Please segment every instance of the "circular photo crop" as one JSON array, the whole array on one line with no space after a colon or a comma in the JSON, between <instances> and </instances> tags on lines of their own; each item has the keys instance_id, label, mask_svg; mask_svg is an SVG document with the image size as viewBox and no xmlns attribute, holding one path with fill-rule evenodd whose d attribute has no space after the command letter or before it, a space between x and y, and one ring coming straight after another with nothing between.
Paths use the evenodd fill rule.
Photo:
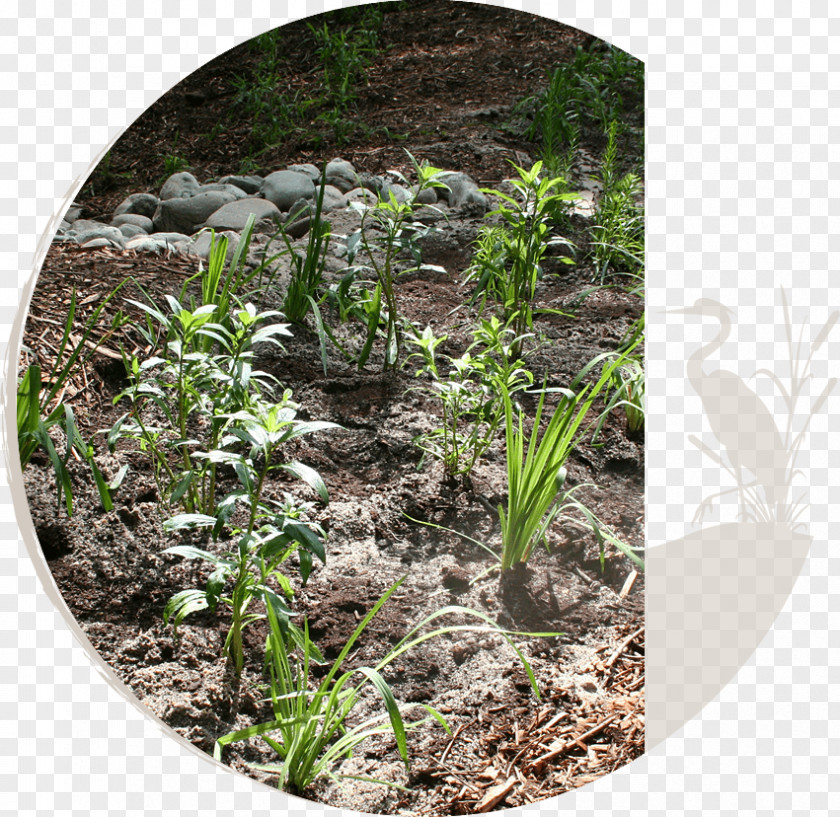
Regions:
<instances>
[{"instance_id":1,"label":"circular photo crop","mask_svg":"<svg viewBox=\"0 0 840 817\"><path fill-rule=\"evenodd\" d=\"M33 290L18 367L17 435L23 479L41 552L68 610L97 654L143 705L182 739L243 775L309 800L366 813L460 815L520 807L564 793L618 769L644 753L644 722L644 64L591 35L548 19L488 5L432 0L410 0L345 8L268 31L209 62L163 96L130 126L88 177L60 224Z\"/></svg>"}]
</instances>

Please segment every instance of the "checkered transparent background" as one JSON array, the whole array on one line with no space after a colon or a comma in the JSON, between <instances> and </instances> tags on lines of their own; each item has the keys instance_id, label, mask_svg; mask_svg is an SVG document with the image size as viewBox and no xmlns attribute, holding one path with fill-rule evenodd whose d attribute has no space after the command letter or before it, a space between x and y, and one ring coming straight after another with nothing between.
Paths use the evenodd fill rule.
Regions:
<instances>
[{"instance_id":1,"label":"checkered transparent background","mask_svg":"<svg viewBox=\"0 0 840 817\"><path fill-rule=\"evenodd\" d=\"M685 358L712 328L662 315L704 295L736 310L739 322L721 364L742 375L786 357L775 303L779 286L789 288L797 317L813 335L840 301L836 272L840 250L840 199L829 197L840 181L840 21L829 2L717 2L688 4L697 16L677 17L675 3L566 1L497 4L558 19L602 37L646 61L648 73L648 537L652 547L684 535L703 496L728 484L686 437L708 435L698 399L685 379ZM103 152L145 108L187 74L233 45L285 21L352 3L271 3L257 0L125 3L94 0L67 3L6 0L0 9L1 145L0 253L6 273L0 281L0 343L10 374L20 339L11 329L55 221ZM578 791L521 811L672 814L828 814L828 793L840 791L837 726L840 721L840 556L828 548L838 537L840 416L837 396L813 422L803 465L808 489L812 554L775 628L729 687L680 733L634 764ZM339 811L287 797L224 770L172 738L124 697L79 645L69 624L45 595L15 522L9 484L12 468L0 474L0 689L4 740L0 742L0 815L193 815L276 812L334 815ZM840 360L839 332L817 357L814 397ZM723 504L718 521L728 521L736 509Z\"/></svg>"}]
</instances>

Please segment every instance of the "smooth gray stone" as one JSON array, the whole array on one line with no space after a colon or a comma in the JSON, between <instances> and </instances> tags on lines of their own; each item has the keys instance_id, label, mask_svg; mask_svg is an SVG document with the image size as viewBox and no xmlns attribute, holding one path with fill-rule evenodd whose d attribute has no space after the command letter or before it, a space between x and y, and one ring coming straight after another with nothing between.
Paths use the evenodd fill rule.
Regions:
<instances>
[{"instance_id":1,"label":"smooth gray stone","mask_svg":"<svg viewBox=\"0 0 840 817\"><path fill-rule=\"evenodd\" d=\"M230 230L243 231L249 215L254 214L256 222L266 218L282 219L282 213L272 202L265 199L253 198L245 198L226 204L211 214L203 226L219 230Z\"/></svg>"},{"instance_id":2,"label":"smooth gray stone","mask_svg":"<svg viewBox=\"0 0 840 817\"><path fill-rule=\"evenodd\" d=\"M232 194L221 191L209 191L199 193L189 198L174 198L161 201L156 210L153 219L155 230L159 232L176 232L192 234L218 209L234 200Z\"/></svg>"},{"instance_id":3,"label":"smooth gray stone","mask_svg":"<svg viewBox=\"0 0 840 817\"><path fill-rule=\"evenodd\" d=\"M105 239L113 245L122 248L125 244L125 238L118 228L107 225L99 224L95 227L79 231L75 234L75 240L79 245L84 245L95 239Z\"/></svg>"},{"instance_id":4,"label":"smooth gray stone","mask_svg":"<svg viewBox=\"0 0 840 817\"><path fill-rule=\"evenodd\" d=\"M339 189L342 193L346 193L356 188L359 184L354 166L350 162L337 158L328 163L326 169L326 179L328 183L333 185Z\"/></svg>"},{"instance_id":5,"label":"smooth gray stone","mask_svg":"<svg viewBox=\"0 0 840 817\"><path fill-rule=\"evenodd\" d=\"M113 217L125 214L132 214L141 215L151 219L159 201L157 197L148 193L136 193L130 195L119 204L113 213Z\"/></svg>"},{"instance_id":6,"label":"smooth gray stone","mask_svg":"<svg viewBox=\"0 0 840 817\"><path fill-rule=\"evenodd\" d=\"M150 252L158 255L167 252L173 252L179 253L181 249L189 241L189 237L181 234L154 234L150 236L141 235L128 239L125 245L126 249L134 250L140 252ZM170 240L169 236L173 236L177 235L178 241Z\"/></svg>"},{"instance_id":7,"label":"smooth gray stone","mask_svg":"<svg viewBox=\"0 0 840 817\"><path fill-rule=\"evenodd\" d=\"M231 194L235 200L246 198L248 194L237 185L218 183L208 183L201 185L199 192L216 191L226 192Z\"/></svg>"},{"instance_id":8,"label":"smooth gray stone","mask_svg":"<svg viewBox=\"0 0 840 817\"><path fill-rule=\"evenodd\" d=\"M380 176L375 175L368 172L359 172L357 182L352 189L357 189L357 186L377 193L381 190L385 183L385 180Z\"/></svg>"},{"instance_id":9,"label":"smooth gray stone","mask_svg":"<svg viewBox=\"0 0 840 817\"><path fill-rule=\"evenodd\" d=\"M63 217L63 221L70 223L73 223L81 217L82 207L79 205L71 205L67 212Z\"/></svg>"},{"instance_id":10,"label":"smooth gray stone","mask_svg":"<svg viewBox=\"0 0 840 817\"><path fill-rule=\"evenodd\" d=\"M401 204L407 201L410 197L409 191L402 185L390 182L386 182L383 186L379 193L379 197L384 201L390 201L390 195L392 192L398 204Z\"/></svg>"},{"instance_id":11,"label":"smooth gray stone","mask_svg":"<svg viewBox=\"0 0 840 817\"><path fill-rule=\"evenodd\" d=\"M132 238L138 235L147 235L147 231L136 225L131 223L126 223L119 225L119 229L126 239Z\"/></svg>"},{"instance_id":12,"label":"smooth gray stone","mask_svg":"<svg viewBox=\"0 0 840 817\"><path fill-rule=\"evenodd\" d=\"M153 231L153 223L150 217L129 213L124 213L114 217L111 222L111 226L118 227L125 225L133 225L140 228L147 233Z\"/></svg>"},{"instance_id":13,"label":"smooth gray stone","mask_svg":"<svg viewBox=\"0 0 840 817\"><path fill-rule=\"evenodd\" d=\"M303 237L309 231L311 224L311 216L307 214L288 224L284 228L284 232L290 237L295 239Z\"/></svg>"},{"instance_id":14,"label":"smooth gray stone","mask_svg":"<svg viewBox=\"0 0 840 817\"><path fill-rule=\"evenodd\" d=\"M192 197L198 193L200 188L200 184L194 175L185 171L171 175L165 182L160 191L159 197L161 201L173 199Z\"/></svg>"},{"instance_id":15,"label":"smooth gray stone","mask_svg":"<svg viewBox=\"0 0 840 817\"><path fill-rule=\"evenodd\" d=\"M209 258L210 250L213 237L209 231L203 231L190 239L185 248L186 252L193 255L199 256L205 259ZM221 236L227 237L228 241L226 256L227 261L231 260L240 240L240 236L237 232L231 231L226 231L215 234L215 241L218 242Z\"/></svg>"},{"instance_id":16,"label":"smooth gray stone","mask_svg":"<svg viewBox=\"0 0 840 817\"><path fill-rule=\"evenodd\" d=\"M268 175L262 185L260 191L263 197L270 201L283 211L288 211L299 198L313 199L315 192L315 184L306 174L288 170L281 170Z\"/></svg>"},{"instance_id":17,"label":"smooth gray stone","mask_svg":"<svg viewBox=\"0 0 840 817\"><path fill-rule=\"evenodd\" d=\"M484 215L488 208L486 197L479 189L476 183L468 175L458 172L450 172L441 176L440 181L447 185L447 188L438 188L438 196L446 201L453 209L466 210L473 214Z\"/></svg>"},{"instance_id":18,"label":"smooth gray stone","mask_svg":"<svg viewBox=\"0 0 840 817\"><path fill-rule=\"evenodd\" d=\"M190 240L190 235L178 232L157 232L150 235L150 237L162 242L168 243L172 245L183 242L186 242Z\"/></svg>"},{"instance_id":19,"label":"smooth gray stone","mask_svg":"<svg viewBox=\"0 0 840 817\"><path fill-rule=\"evenodd\" d=\"M222 177L219 181L220 184L231 184L237 186L247 194L252 195L258 193L263 181L262 177L251 175L247 176L231 175Z\"/></svg>"},{"instance_id":20,"label":"smooth gray stone","mask_svg":"<svg viewBox=\"0 0 840 817\"><path fill-rule=\"evenodd\" d=\"M295 172L303 173L309 177L314 182L319 182L321 175L321 171L314 164L308 163L302 164L295 164L287 166L287 170Z\"/></svg>"},{"instance_id":21,"label":"smooth gray stone","mask_svg":"<svg viewBox=\"0 0 840 817\"><path fill-rule=\"evenodd\" d=\"M89 219L82 219L80 218L71 224L67 234L76 235L85 231L95 229L106 226L103 223Z\"/></svg>"},{"instance_id":22,"label":"smooth gray stone","mask_svg":"<svg viewBox=\"0 0 840 817\"><path fill-rule=\"evenodd\" d=\"M371 206L373 206L377 203L378 198L376 193L366 188L356 188L346 193L346 199L348 203L357 202L361 202Z\"/></svg>"},{"instance_id":23,"label":"smooth gray stone","mask_svg":"<svg viewBox=\"0 0 840 817\"><path fill-rule=\"evenodd\" d=\"M348 201L343 192L333 185L327 184L324 190L324 196L322 204L322 213L326 213L345 208L348 206Z\"/></svg>"},{"instance_id":24,"label":"smooth gray stone","mask_svg":"<svg viewBox=\"0 0 840 817\"><path fill-rule=\"evenodd\" d=\"M315 203L305 198L300 198L292 204L285 220L287 224L298 219L311 217L315 210Z\"/></svg>"},{"instance_id":25,"label":"smooth gray stone","mask_svg":"<svg viewBox=\"0 0 840 817\"><path fill-rule=\"evenodd\" d=\"M435 188L427 188L417 193L418 186L414 185L412 189L415 194L415 200L418 204L431 205L435 204L438 200L437 193Z\"/></svg>"},{"instance_id":26,"label":"smooth gray stone","mask_svg":"<svg viewBox=\"0 0 840 817\"><path fill-rule=\"evenodd\" d=\"M94 249L98 248L111 247L116 246L106 238L94 238L81 244L82 249Z\"/></svg>"}]
</instances>

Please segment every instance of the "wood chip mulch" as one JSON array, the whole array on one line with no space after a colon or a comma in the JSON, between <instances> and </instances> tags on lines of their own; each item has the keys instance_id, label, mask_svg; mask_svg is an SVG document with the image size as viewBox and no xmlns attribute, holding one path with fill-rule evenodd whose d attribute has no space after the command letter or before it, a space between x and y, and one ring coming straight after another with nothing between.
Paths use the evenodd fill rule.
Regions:
<instances>
[{"instance_id":1,"label":"wood chip mulch","mask_svg":"<svg viewBox=\"0 0 840 817\"><path fill-rule=\"evenodd\" d=\"M598 688L609 696L594 695L587 701L570 696L559 705L545 704L527 720L508 728L504 713L509 707L505 704L484 710L474 719L457 727L440 755L430 757L431 765L418 775L445 782L437 791L443 797L437 802L423 807L418 814L476 814L525 805L556 796L591 782L627 764L644 753L645 718L644 713L645 653L645 632L643 626L631 631L620 643L599 646L594 660L578 668L596 679ZM458 756L486 758L483 766L469 768L459 762Z\"/></svg>"}]
</instances>

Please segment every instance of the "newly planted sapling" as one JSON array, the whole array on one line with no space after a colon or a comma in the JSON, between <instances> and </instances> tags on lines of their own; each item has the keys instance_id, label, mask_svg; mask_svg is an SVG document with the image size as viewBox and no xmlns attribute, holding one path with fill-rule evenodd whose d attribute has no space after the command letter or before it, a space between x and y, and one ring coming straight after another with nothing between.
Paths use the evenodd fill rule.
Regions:
<instances>
[{"instance_id":1,"label":"newly planted sapling","mask_svg":"<svg viewBox=\"0 0 840 817\"><path fill-rule=\"evenodd\" d=\"M568 495L564 488L566 477L565 463L571 453L591 429L594 421L585 422L595 401L633 350L632 348L608 361L596 383L584 386L576 392L569 389L559 389L560 398L545 429L540 429L547 392L545 388L541 391L532 431L529 436L525 431L523 411L516 411L508 394L503 391L507 453L508 495L507 511L500 505L498 510L502 533L502 548L501 567L503 573L519 563L527 562L535 546L544 540L548 528L560 512Z\"/></svg>"},{"instance_id":2,"label":"newly planted sapling","mask_svg":"<svg viewBox=\"0 0 840 817\"><path fill-rule=\"evenodd\" d=\"M602 285L611 269L635 277L644 271L644 215L642 201L642 186L640 178L631 172L619 177L617 170L617 144L618 122L614 120L610 124L608 131L608 140L602 160L599 180L602 186L602 193L594 217L595 224L591 228L592 248Z\"/></svg>"},{"instance_id":3,"label":"newly planted sapling","mask_svg":"<svg viewBox=\"0 0 840 817\"><path fill-rule=\"evenodd\" d=\"M543 276L543 260L550 247L562 245L573 250L574 246L568 239L553 234L553 229L569 203L579 197L576 193L554 192L556 188L564 189L565 181L561 178L540 178L543 162L538 162L529 170L513 165L520 178L507 180L515 189L520 199L514 198L498 190L486 189L482 191L498 198L501 204L487 216L501 216L501 226L484 228L478 239L478 251L465 279L475 284L471 303L482 297L485 301L488 296L502 305L504 324L511 326L517 337L522 338L533 329L534 301L537 283ZM521 355L521 341L517 341L512 349L514 357ZM573 259L563 256L561 263L572 264Z\"/></svg>"},{"instance_id":4,"label":"newly planted sapling","mask_svg":"<svg viewBox=\"0 0 840 817\"><path fill-rule=\"evenodd\" d=\"M308 313L312 310L318 311L319 291L321 287L331 235L331 226L329 222L322 219L323 200L326 186L326 177L322 174L314 211L311 216L306 252L298 252L284 229L281 233L291 262L291 276L283 304L283 312L286 319L292 323L302 323Z\"/></svg>"},{"instance_id":5,"label":"newly planted sapling","mask_svg":"<svg viewBox=\"0 0 840 817\"><path fill-rule=\"evenodd\" d=\"M220 555L192 546L175 546L164 552L207 561L215 566L204 590L192 589L179 592L168 603L164 612L164 622L172 621L175 629L187 615L206 608L215 609L220 601L232 610L232 623L224 647L238 677L244 664L242 632L251 622L265 617L264 612L248 612L254 598L262 601L288 629L291 612L283 598L291 598L291 584L280 568L294 554L298 555L301 578L305 584L311 572L314 556L325 562L324 531L316 524L305 521L313 503L299 503L287 494L282 502L267 497L267 477L273 472L282 471L302 480L316 491L322 501L328 502L328 492L319 474L312 468L296 461L273 463L274 454L286 443L303 435L338 427L334 423L296 420L298 405L291 400L291 392L286 391L279 403L258 402L228 416L230 423L220 448L193 455L211 462L232 467L240 486L220 500L212 513L178 515L163 523L167 530L210 528L214 539L222 537L235 544L235 550ZM222 595L231 579L234 584L228 595ZM274 579L283 596L269 585ZM247 451L238 450L237 442L245 444Z\"/></svg>"},{"instance_id":6,"label":"newly planted sapling","mask_svg":"<svg viewBox=\"0 0 840 817\"><path fill-rule=\"evenodd\" d=\"M408 357L406 362L419 357L423 364L414 374L428 378L427 383L412 388L424 392L440 402L441 409L441 425L415 438L414 442L420 449L442 461L446 475L467 481L476 463L492 444L502 420L504 411L500 387L512 394L532 384L534 376L523 367L521 360L511 360L511 346L522 339L516 337L510 327L503 327L495 316L488 321L483 320L473 333L473 343L463 355L457 358L445 355L442 362L435 351L448 336L435 336L431 327L407 336L407 340L420 349Z\"/></svg>"},{"instance_id":7,"label":"newly planted sapling","mask_svg":"<svg viewBox=\"0 0 840 817\"><path fill-rule=\"evenodd\" d=\"M347 244L348 263L354 273L373 272L376 284L370 302L373 308L368 311L366 340L357 360L359 368L365 366L381 324L385 340L384 369L393 369L398 365L402 347L403 331L399 314L395 285L398 274L397 264L398 256L402 251L410 251L416 264L420 266L420 253L416 240L434 229L414 219L419 194L427 189L446 186L440 179L443 172L425 162L419 163L408 153L418 181L405 200L399 200L392 190L388 192L388 197L380 200L372 207L357 202L350 204L362 214L360 228L349 237ZM367 256L361 264L353 264L360 249ZM391 171L409 188L410 184L401 174Z\"/></svg>"},{"instance_id":8,"label":"newly planted sapling","mask_svg":"<svg viewBox=\"0 0 840 817\"><path fill-rule=\"evenodd\" d=\"M98 489L103 508L108 512L113 506L110 492L115 483L108 485L94 459L92 447L83 439L71 407L63 398L72 377L111 336L129 321L120 309L114 316L108 329L101 336L95 336L94 332L106 307L127 282L127 278L102 300L90 316L78 330L78 336L73 335L78 299L76 289L72 291L62 335L57 348L55 360L45 373L38 362L29 363L18 383L16 412L17 428L17 439L21 469L25 469L36 451L40 449L47 455L54 474L59 506L63 497L68 517L73 513L73 487L67 465L69 458L75 454L84 459L90 469ZM66 447L63 455L59 454L50 433L52 428L61 428L64 432Z\"/></svg>"},{"instance_id":9,"label":"newly planted sapling","mask_svg":"<svg viewBox=\"0 0 840 817\"><path fill-rule=\"evenodd\" d=\"M181 504L189 513L210 512L214 508L216 464L211 461L195 461L194 452L217 449L231 413L249 406L262 395L273 391L273 377L252 368L253 346L264 341L279 345L279 337L290 335L286 324L267 323L280 313L273 311L258 313L251 304L235 310L229 316L230 330L213 321L217 306L205 305L192 310L186 309L172 296L167 296L171 314L166 314L156 306L131 301L146 314L147 326L143 332L150 342L161 336L168 338L161 355L141 361L135 356L128 364L131 385L115 398L115 403L126 398L132 406L110 429L107 439L110 450L122 439L135 440L152 461L161 500L169 504ZM206 339L219 346L223 352L213 355L202 350Z\"/></svg>"}]
</instances>

